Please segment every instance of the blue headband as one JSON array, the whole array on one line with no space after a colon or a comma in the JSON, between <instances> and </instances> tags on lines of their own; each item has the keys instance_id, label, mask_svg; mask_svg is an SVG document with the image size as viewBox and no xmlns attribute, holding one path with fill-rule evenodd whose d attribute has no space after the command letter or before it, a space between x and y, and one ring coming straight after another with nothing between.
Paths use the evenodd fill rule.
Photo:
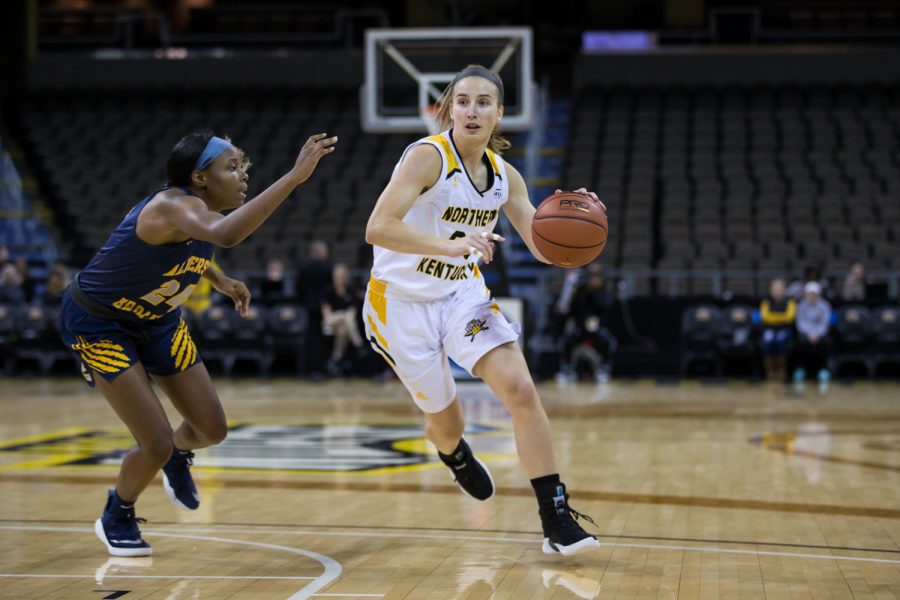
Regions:
<instances>
[{"instance_id":1,"label":"blue headband","mask_svg":"<svg viewBox=\"0 0 900 600\"><path fill-rule=\"evenodd\" d=\"M208 167L210 163L232 144L228 141L218 137L213 136L209 141L198 159L194 169L199 170L203 170Z\"/></svg>"}]
</instances>

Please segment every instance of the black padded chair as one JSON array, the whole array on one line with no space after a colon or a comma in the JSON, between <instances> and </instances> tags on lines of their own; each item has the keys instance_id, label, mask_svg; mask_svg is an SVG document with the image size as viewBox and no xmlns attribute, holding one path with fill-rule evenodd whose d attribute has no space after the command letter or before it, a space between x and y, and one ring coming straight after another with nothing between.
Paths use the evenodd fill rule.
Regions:
<instances>
[{"instance_id":1,"label":"black padded chair","mask_svg":"<svg viewBox=\"0 0 900 600\"><path fill-rule=\"evenodd\" d=\"M760 371L758 329L753 320L754 307L744 304L732 304L722 308L722 320L719 335L719 349L724 361L731 362L740 362L749 367L753 375L758 375Z\"/></svg>"},{"instance_id":2,"label":"black padded chair","mask_svg":"<svg viewBox=\"0 0 900 600\"><path fill-rule=\"evenodd\" d=\"M16 367L24 361L33 361L38 367L41 374L45 375L49 373L57 361L71 359L72 355L64 346L58 335L58 330L51 322L58 319L58 309L48 309L40 305L30 305L19 308L16 323L16 340L13 356Z\"/></svg>"},{"instance_id":3,"label":"black padded chair","mask_svg":"<svg viewBox=\"0 0 900 600\"><path fill-rule=\"evenodd\" d=\"M15 306L7 304L0 304L0 363L3 374L10 374L12 365L13 355L13 344L16 338L16 317L17 309Z\"/></svg>"},{"instance_id":4,"label":"black padded chair","mask_svg":"<svg viewBox=\"0 0 900 600\"><path fill-rule=\"evenodd\" d=\"M886 364L900 365L900 305L885 305L874 309L872 317L873 334L872 341L872 368L876 373L878 368Z\"/></svg>"},{"instance_id":5,"label":"black padded chair","mask_svg":"<svg viewBox=\"0 0 900 600\"><path fill-rule=\"evenodd\" d=\"M687 307L682 315L682 341L681 374L685 376L693 365L700 364L707 364L716 376L720 376L722 372L722 361L719 345L719 340L722 324L722 314L719 308L709 304L700 304Z\"/></svg>"},{"instance_id":6,"label":"black padded chair","mask_svg":"<svg viewBox=\"0 0 900 600\"><path fill-rule=\"evenodd\" d=\"M295 374L303 374L306 366L306 342L308 331L308 316L303 306L295 303L283 303L274 305L269 309L267 317L267 330L270 337L270 343L276 358L286 357L292 360Z\"/></svg>"},{"instance_id":7,"label":"black padded chair","mask_svg":"<svg viewBox=\"0 0 900 600\"><path fill-rule=\"evenodd\" d=\"M874 365L870 351L871 329L871 313L867 307L860 305L847 305L837 310L835 322L831 337L833 345L829 363L830 370L836 375L840 372L841 368L849 364L861 365L865 370L868 377L872 377L874 373Z\"/></svg>"},{"instance_id":8,"label":"black padded chair","mask_svg":"<svg viewBox=\"0 0 900 600\"><path fill-rule=\"evenodd\" d=\"M237 361L247 361L255 364L261 376L268 376L274 359L274 353L266 321L267 309L263 306L251 304L246 317L241 317L236 311L232 312L233 325L233 333L230 344L233 360L231 364L232 368ZM225 375L230 374L230 370L226 370Z\"/></svg>"},{"instance_id":9,"label":"black padded chair","mask_svg":"<svg viewBox=\"0 0 900 600\"><path fill-rule=\"evenodd\" d=\"M211 306L196 318L196 326L193 331L202 359L206 365L217 364L224 373L230 373L233 367L235 358L230 345L233 332L233 306L223 304Z\"/></svg>"}]
</instances>

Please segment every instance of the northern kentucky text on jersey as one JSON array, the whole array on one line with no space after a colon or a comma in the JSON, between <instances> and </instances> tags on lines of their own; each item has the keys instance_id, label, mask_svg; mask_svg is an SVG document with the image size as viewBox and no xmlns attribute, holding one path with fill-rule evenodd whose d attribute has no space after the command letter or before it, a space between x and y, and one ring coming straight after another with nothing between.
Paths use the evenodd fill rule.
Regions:
<instances>
[{"instance_id":1,"label":"northern kentucky text on jersey","mask_svg":"<svg viewBox=\"0 0 900 600\"><path fill-rule=\"evenodd\" d=\"M479 274L477 267L474 263L469 263L462 265L457 265L449 264L433 258L425 257L420 260L416 271L436 278L451 281L455 281L468 279L471 273L476 278Z\"/></svg>"},{"instance_id":2,"label":"northern kentucky text on jersey","mask_svg":"<svg viewBox=\"0 0 900 600\"><path fill-rule=\"evenodd\" d=\"M479 209L449 206L440 218L444 221L455 224L462 224L474 227L486 227L496 219L499 211L495 209Z\"/></svg>"}]
</instances>

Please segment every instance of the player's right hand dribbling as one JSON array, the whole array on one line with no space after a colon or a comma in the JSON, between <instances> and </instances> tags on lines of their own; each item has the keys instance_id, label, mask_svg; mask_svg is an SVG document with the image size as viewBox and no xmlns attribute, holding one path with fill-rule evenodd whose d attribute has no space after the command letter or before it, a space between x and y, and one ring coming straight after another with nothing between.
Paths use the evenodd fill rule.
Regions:
<instances>
[{"instance_id":1,"label":"player's right hand dribbling","mask_svg":"<svg viewBox=\"0 0 900 600\"><path fill-rule=\"evenodd\" d=\"M308 179L312 174L320 159L324 156L334 151L334 144L338 141L338 137L334 136L329 138L326 133L319 133L311 136L301 149L291 173L296 179L298 184L302 183Z\"/></svg>"},{"instance_id":2,"label":"player's right hand dribbling","mask_svg":"<svg viewBox=\"0 0 900 600\"><path fill-rule=\"evenodd\" d=\"M502 242L506 239L497 234L485 232L479 232L466 235L467 236L448 241L448 250L446 255L452 257L457 257L475 254L475 259L482 258L485 264L491 263L493 256L494 242Z\"/></svg>"}]
</instances>

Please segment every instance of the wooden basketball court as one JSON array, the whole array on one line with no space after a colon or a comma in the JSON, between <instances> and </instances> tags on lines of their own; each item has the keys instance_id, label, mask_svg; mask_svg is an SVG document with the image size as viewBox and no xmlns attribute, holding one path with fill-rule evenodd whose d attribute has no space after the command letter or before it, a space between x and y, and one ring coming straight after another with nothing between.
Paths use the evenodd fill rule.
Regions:
<instances>
[{"instance_id":1,"label":"wooden basketball court","mask_svg":"<svg viewBox=\"0 0 900 600\"><path fill-rule=\"evenodd\" d=\"M153 557L111 558L91 530L130 438L100 395L74 379L0 380L0 598L300 599L312 597L410 599L652 598L881 599L900 597L900 384L835 385L824 397L812 387L799 397L776 385L615 383L604 386L541 387L552 420L563 476L571 488L573 507L594 517L601 550L569 559L541 554L537 508L526 477L516 461L508 417L496 399L479 384L460 386L471 430L466 437L492 470L500 491L491 501L481 504L461 494L422 437L421 421L400 385L361 382L310 384L289 380L216 382L233 427L225 444L198 453L194 471L203 501L197 513L182 512L170 504L157 480L136 505Z\"/></svg>"}]
</instances>

